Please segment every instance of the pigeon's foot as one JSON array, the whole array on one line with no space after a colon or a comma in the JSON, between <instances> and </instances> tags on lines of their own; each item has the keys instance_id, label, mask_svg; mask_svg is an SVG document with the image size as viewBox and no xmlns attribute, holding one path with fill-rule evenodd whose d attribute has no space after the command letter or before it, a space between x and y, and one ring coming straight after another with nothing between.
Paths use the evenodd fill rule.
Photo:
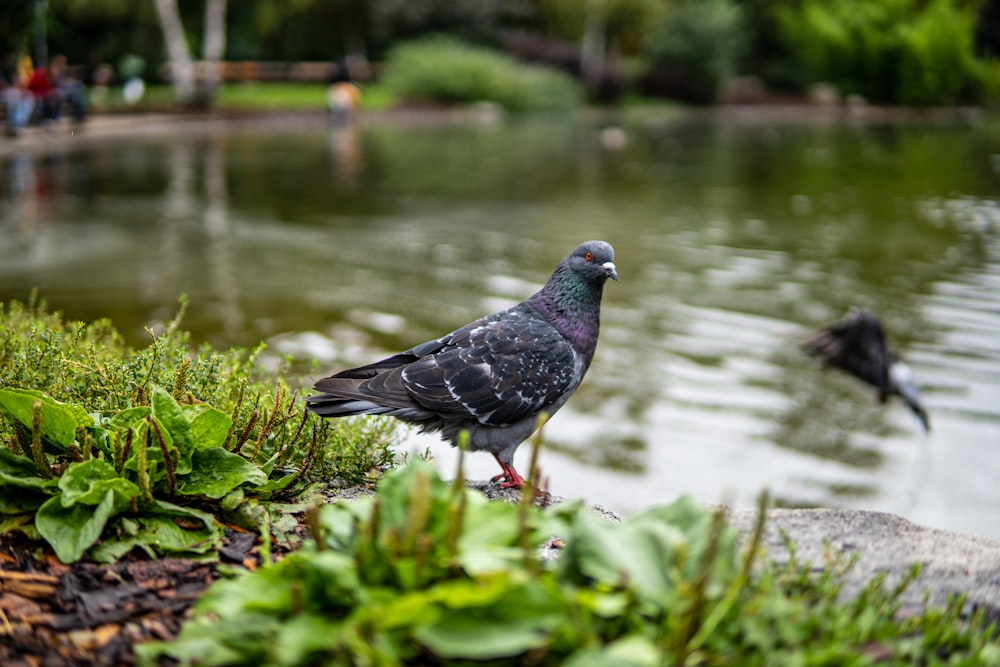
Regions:
<instances>
[{"instance_id":1,"label":"pigeon's foot","mask_svg":"<svg viewBox=\"0 0 1000 667\"><path fill-rule=\"evenodd\" d=\"M505 463L497 459L502 469L502 473L491 478L491 482L495 483L500 482L499 488L503 489L510 488L522 489L526 483L524 479L514 468L512 464Z\"/></svg>"}]
</instances>

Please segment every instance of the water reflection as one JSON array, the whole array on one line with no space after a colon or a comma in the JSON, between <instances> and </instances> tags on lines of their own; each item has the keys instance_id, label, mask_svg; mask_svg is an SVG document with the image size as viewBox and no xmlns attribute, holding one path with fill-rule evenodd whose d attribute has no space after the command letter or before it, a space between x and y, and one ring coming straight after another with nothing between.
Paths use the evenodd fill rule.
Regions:
<instances>
[{"instance_id":1,"label":"water reflection","mask_svg":"<svg viewBox=\"0 0 1000 667\"><path fill-rule=\"evenodd\" d=\"M1000 209L996 206L998 134L989 124L822 125L745 123L697 116L628 114L579 120L524 119L489 125L370 123L304 131L222 131L4 155L0 160L4 196L0 240L0 299L25 298L32 287L72 318L112 317L132 342L145 343L145 328L170 319L182 291L192 298L187 324L198 338L223 346L269 340L274 354L319 360L327 372L403 349L530 295L568 248L587 238L606 238L616 246L622 280L607 288L601 344L585 385L548 428L543 463L557 494L580 495L627 512L689 492L704 501L750 505L760 487L769 485L783 504L856 506L893 511L933 525L1000 536L994 513L1000 498L1000 460L992 450L1000 434ZM869 388L818 367L796 350L801 332L842 315L851 304L877 311L922 381L935 429L927 438L902 406L878 407ZM408 447L430 446L449 472L453 454L432 437L412 437ZM492 475L491 459L470 460L473 475ZM608 127L620 140L606 142Z\"/></svg>"}]
</instances>

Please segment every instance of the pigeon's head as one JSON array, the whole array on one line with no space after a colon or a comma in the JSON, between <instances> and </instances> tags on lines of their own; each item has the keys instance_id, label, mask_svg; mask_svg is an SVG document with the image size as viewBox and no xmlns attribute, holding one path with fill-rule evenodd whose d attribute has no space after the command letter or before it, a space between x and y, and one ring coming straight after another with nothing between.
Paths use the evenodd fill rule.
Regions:
<instances>
[{"instance_id":1,"label":"pigeon's head","mask_svg":"<svg viewBox=\"0 0 1000 667\"><path fill-rule=\"evenodd\" d=\"M573 250L564 261L573 270L589 281L603 284L608 277L618 281L618 275L614 261L614 249L608 242L596 240L583 243Z\"/></svg>"}]
</instances>

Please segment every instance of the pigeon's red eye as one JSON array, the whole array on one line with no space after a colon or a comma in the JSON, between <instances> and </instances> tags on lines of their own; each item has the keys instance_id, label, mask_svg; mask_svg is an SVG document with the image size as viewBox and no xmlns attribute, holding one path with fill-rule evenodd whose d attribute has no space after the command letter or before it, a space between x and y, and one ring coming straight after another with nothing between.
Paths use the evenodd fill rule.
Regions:
<instances>
[{"instance_id":1,"label":"pigeon's red eye","mask_svg":"<svg viewBox=\"0 0 1000 667\"><path fill-rule=\"evenodd\" d=\"M593 257L592 253L588 252L585 254L585 258L587 262L593 261Z\"/></svg>"}]
</instances>

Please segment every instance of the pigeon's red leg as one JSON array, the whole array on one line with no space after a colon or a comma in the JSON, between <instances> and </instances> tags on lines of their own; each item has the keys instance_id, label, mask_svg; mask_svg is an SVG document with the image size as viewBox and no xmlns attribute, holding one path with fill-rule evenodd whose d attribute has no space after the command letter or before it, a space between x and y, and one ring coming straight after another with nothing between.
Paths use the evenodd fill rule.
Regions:
<instances>
[{"instance_id":1,"label":"pigeon's red leg","mask_svg":"<svg viewBox=\"0 0 1000 667\"><path fill-rule=\"evenodd\" d=\"M505 471L504 475L505 479L500 485L500 489L511 488L522 489L525 485L526 482L514 468L513 465L505 464L501 464Z\"/></svg>"},{"instance_id":2,"label":"pigeon's red leg","mask_svg":"<svg viewBox=\"0 0 1000 667\"><path fill-rule=\"evenodd\" d=\"M512 464L507 464L502 461L494 454L495 458L502 469L502 473L491 478L491 482L501 482L500 489L509 488L515 488L520 489L525 486L525 481L515 469Z\"/></svg>"},{"instance_id":3,"label":"pigeon's red leg","mask_svg":"<svg viewBox=\"0 0 1000 667\"><path fill-rule=\"evenodd\" d=\"M494 458L501 467L503 471L502 473L491 478L490 482L495 483L505 479L506 473L506 468L504 464L499 459L496 454L493 454Z\"/></svg>"}]
</instances>

